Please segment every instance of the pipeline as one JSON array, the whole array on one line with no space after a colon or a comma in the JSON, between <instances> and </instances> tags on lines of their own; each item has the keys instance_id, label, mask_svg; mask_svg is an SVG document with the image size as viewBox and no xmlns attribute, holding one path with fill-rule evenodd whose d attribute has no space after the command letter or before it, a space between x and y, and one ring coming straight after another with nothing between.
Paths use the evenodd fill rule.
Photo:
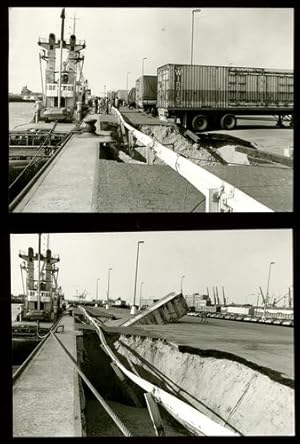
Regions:
<instances>
[{"instance_id":1,"label":"pipeline","mask_svg":"<svg viewBox=\"0 0 300 444\"><path fill-rule=\"evenodd\" d=\"M195 164L178 153L172 151L150 137L134 128L126 122L121 114L116 108L112 107L112 111L128 131L132 135L149 149L163 161L182 176L204 195L206 199L206 212L219 212L223 206L227 211L244 212L274 212L270 208L265 206L237 188L226 182L204 169Z\"/></svg>"}]
</instances>

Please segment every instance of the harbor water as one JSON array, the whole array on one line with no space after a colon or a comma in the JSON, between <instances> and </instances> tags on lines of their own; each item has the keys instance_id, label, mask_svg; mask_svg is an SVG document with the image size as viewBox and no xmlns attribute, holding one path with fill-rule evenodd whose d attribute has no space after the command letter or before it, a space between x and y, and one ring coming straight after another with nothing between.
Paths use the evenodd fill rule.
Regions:
<instances>
[{"instance_id":1,"label":"harbor water","mask_svg":"<svg viewBox=\"0 0 300 444\"><path fill-rule=\"evenodd\" d=\"M19 130L23 127L21 125L29 123L32 119L34 114L34 106L35 106L34 102L9 102L9 130L18 129L14 127L18 126Z\"/></svg>"},{"instance_id":2,"label":"harbor water","mask_svg":"<svg viewBox=\"0 0 300 444\"><path fill-rule=\"evenodd\" d=\"M18 308L20 304L18 303L14 303L12 304L11 305L11 320L12 322L15 321L18 313Z\"/></svg>"}]
</instances>

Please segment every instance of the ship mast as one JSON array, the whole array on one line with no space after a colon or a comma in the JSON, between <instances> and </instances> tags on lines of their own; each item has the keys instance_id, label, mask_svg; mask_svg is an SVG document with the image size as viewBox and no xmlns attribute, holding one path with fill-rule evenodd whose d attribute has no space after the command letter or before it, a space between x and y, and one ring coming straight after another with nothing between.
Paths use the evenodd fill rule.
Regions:
<instances>
[{"instance_id":1,"label":"ship mast","mask_svg":"<svg viewBox=\"0 0 300 444\"><path fill-rule=\"evenodd\" d=\"M41 233L39 233L38 236L38 282L37 305L37 309L40 310L40 266L41 248Z\"/></svg>"},{"instance_id":2,"label":"ship mast","mask_svg":"<svg viewBox=\"0 0 300 444\"><path fill-rule=\"evenodd\" d=\"M60 49L60 58L59 75L59 79L58 98L58 108L60 108L61 104L61 89L62 69L62 62L63 54L64 34L64 28L65 12L65 8L63 8L62 11L61 16L60 16L62 20L61 27Z\"/></svg>"}]
</instances>

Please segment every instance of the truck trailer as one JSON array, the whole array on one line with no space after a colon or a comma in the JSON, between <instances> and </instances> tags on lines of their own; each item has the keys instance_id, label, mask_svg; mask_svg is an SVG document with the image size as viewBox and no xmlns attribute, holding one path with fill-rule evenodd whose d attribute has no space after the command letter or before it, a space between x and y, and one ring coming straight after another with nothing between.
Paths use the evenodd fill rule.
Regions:
<instances>
[{"instance_id":1,"label":"truck trailer","mask_svg":"<svg viewBox=\"0 0 300 444\"><path fill-rule=\"evenodd\" d=\"M141 109L145 111L150 111L156 107L157 95L157 76L144 75L139 77L136 81L136 107Z\"/></svg>"},{"instance_id":2,"label":"truck trailer","mask_svg":"<svg viewBox=\"0 0 300 444\"><path fill-rule=\"evenodd\" d=\"M240 67L211 66L202 65L167 64L158 68L157 73L158 78L157 89L157 109L160 119L165 120L172 118L185 127L198 131L205 131L210 126L219 127L229 130L234 128L236 124L236 115L271 115L278 116L278 124L280 125L283 116L293 116L294 101L293 94L293 71L289 70Z\"/></svg>"},{"instance_id":3,"label":"truck trailer","mask_svg":"<svg viewBox=\"0 0 300 444\"><path fill-rule=\"evenodd\" d=\"M134 86L129 92L127 101L129 108L135 108L136 106L136 89Z\"/></svg>"}]
</instances>

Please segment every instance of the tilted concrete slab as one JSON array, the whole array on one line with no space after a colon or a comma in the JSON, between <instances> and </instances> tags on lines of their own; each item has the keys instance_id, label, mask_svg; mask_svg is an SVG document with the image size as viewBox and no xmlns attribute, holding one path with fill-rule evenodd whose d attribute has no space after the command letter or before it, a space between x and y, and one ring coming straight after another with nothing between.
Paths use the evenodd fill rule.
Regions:
<instances>
[{"instance_id":1,"label":"tilted concrete slab","mask_svg":"<svg viewBox=\"0 0 300 444\"><path fill-rule=\"evenodd\" d=\"M177 321L187 313L188 307L186 302L182 294L176 294L173 292L163 297L158 301L149 306L148 308L137 314L130 319L126 320L122 325L124 327L131 326L135 324L163 324L172 323Z\"/></svg>"}]
</instances>

